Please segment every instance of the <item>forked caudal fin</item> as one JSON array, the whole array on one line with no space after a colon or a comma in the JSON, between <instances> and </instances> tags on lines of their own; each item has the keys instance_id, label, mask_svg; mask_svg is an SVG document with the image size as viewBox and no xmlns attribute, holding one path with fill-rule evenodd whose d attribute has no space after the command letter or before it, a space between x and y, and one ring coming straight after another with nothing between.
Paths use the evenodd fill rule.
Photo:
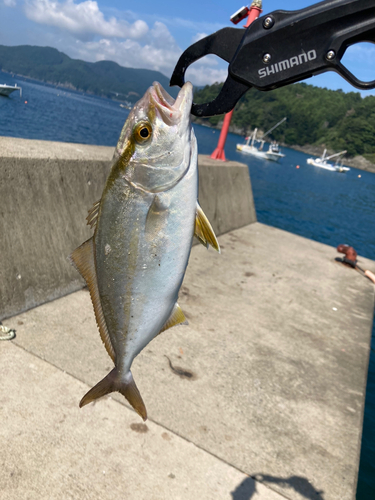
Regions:
<instances>
[{"instance_id":1,"label":"forked caudal fin","mask_svg":"<svg viewBox=\"0 0 375 500\"><path fill-rule=\"evenodd\" d=\"M147 412L144 403L130 371L125 376L120 378L119 373L115 367L109 374L91 389L86 394L82 399L79 406L82 407L105 395L116 391L120 392L124 396L134 409L142 418L145 422L147 419Z\"/></svg>"}]
</instances>

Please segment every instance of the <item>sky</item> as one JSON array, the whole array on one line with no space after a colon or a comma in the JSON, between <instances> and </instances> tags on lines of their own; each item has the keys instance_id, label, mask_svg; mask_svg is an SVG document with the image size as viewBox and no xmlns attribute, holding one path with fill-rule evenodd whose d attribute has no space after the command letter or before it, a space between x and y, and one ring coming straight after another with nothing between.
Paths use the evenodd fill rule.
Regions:
<instances>
[{"instance_id":1,"label":"sky","mask_svg":"<svg viewBox=\"0 0 375 500\"><path fill-rule=\"evenodd\" d=\"M134 2L123 0L0 0L0 45L25 45L50 46L58 49L72 58L93 62L101 60L112 60L125 67L143 68L157 70L170 77L180 55L186 48L199 39L227 26L235 27L230 21L230 16L247 3L219 0L185 0L179 2L175 0L145 0ZM375 45L366 43L349 48L342 61L357 77L366 81L375 80L375 66L368 63L375 60ZM225 81L227 75L227 64L215 56L207 56L190 67L186 77L196 85L202 85ZM305 81L318 86L348 92L357 90L335 73L328 72ZM317 2L307 0L263 0L263 15L279 9L294 10L303 8ZM375 91L360 91L363 96Z\"/></svg>"}]
</instances>

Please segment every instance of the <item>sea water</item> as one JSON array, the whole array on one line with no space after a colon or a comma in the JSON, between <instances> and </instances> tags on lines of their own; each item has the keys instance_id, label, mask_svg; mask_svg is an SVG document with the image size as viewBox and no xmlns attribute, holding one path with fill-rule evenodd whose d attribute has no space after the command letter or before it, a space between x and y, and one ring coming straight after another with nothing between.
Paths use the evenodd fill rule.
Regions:
<instances>
[{"instance_id":1,"label":"sea water","mask_svg":"<svg viewBox=\"0 0 375 500\"><path fill-rule=\"evenodd\" d=\"M227 159L248 164L250 173L258 221L335 247L341 243L346 243L355 248L359 255L375 260L375 174L353 169L346 173L337 173L306 165L307 155L288 148L282 148L285 156L279 164L251 157L236 151L236 144L244 140L238 135L228 134L225 151ZM118 102L30 81L0 72L0 83L17 84L22 87L22 97L16 91L9 97L0 97L0 136L5 136L111 146L115 146L129 111ZM374 326L367 386L361 455L357 495L357 500L375 500L375 330ZM206 127L194 125L200 154L211 154L217 145L219 131Z\"/></svg>"}]
</instances>

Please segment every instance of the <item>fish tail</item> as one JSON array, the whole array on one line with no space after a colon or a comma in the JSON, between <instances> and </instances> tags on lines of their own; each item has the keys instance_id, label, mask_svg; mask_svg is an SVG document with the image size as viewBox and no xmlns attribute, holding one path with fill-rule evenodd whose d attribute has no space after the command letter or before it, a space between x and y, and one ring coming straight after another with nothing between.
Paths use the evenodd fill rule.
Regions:
<instances>
[{"instance_id":1,"label":"fish tail","mask_svg":"<svg viewBox=\"0 0 375 500\"><path fill-rule=\"evenodd\" d=\"M147 419L147 411L139 391L136 385L133 377L130 371L128 371L125 377L120 377L117 369L115 367L109 374L91 389L85 395L80 402L79 406L82 407L110 393L117 391L121 393L145 422Z\"/></svg>"}]
</instances>

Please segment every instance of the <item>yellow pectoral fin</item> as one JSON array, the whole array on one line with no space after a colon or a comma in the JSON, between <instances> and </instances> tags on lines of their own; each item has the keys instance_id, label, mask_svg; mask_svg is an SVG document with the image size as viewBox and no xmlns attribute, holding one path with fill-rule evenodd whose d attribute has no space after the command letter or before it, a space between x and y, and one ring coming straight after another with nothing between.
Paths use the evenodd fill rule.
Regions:
<instances>
[{"instance_id":1,"label":"yellow pectoral fin","mask_svg":"<svg viewBox=\"0 0 375 500\"><path fill-rule=\"evenodd\" d=\"M195 235L203 245L207 247L210 245L217 251L220 253L220 247L212 227L206 216L203 211L198 202L197 201L196 208L195 231Z\"/></svg>"},{"instance_id":2,"label":"yellow pectoral fin","mask_svg":"<svg viewBox=\"0 0 375 500\"><path fill-rule=\"evenodd\" d=\"M186 317L177 302L174 306L174 307L170 316L160 331L158 335L165 331L166 330L174 326L183 324L187 325L188 323Z\"/></svg>"},{"instance_id":3,"label":"yellow pectoral fin","mask_svg":"<svg viewBox=\"0 0 375 500\"><path fill-rule=\"evenodd\" d=\"M203 231L202 226L198 217L196 215L195 224L195 230L194 234L198 239L200 243L208 249L209 245L204 235Z\"/></svg>"},{"instance_id":4,"label":"yellow pectoral fin","mask_svg":"<svg viewBox=\"0 0 375 500\"><path fill-rule=\"evenodd\" d=\"M94 311L101 338L109 355L115 363L115 355L106 324L100 299L95 266L94 247L93 239L91 238L71 253L70 259L87 283L94 309Z\"/></svg>"}]
</instances>

